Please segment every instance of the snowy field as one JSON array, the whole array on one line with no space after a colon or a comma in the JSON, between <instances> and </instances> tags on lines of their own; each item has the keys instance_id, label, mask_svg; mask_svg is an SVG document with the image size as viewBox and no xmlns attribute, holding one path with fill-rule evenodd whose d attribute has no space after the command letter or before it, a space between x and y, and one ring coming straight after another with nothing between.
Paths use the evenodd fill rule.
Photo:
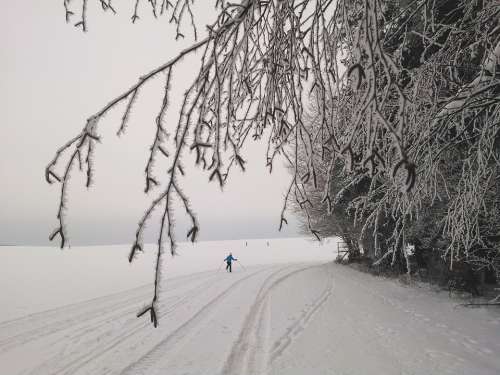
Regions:
<instances>
[{"instance_id":1,"label":"snowy field","mask_svg":"<svg viewBox=\"0 0 500 375\"><path fill-rule=\"evenodd\" d=\"M0 374L205 374L239 374L500 374L500 311L492 309L460 307L444 293L435 293L426 288L406 287L395 281L375 277L333 264L335 240L324 244L298 239L240 241L203 242L195 246L182 244L177 258L165 257L165 271L160 304L160 326L156 329L145 319L136 319L135 314L150 299L154 252L151 246L130 266L126 259L128 246L82 247L62 251L52 248L0 247L0 304ZM232 274L227 274L221 266L222 260L230 250L242 263L234 263Z\"/></svg>"}]
</instances>

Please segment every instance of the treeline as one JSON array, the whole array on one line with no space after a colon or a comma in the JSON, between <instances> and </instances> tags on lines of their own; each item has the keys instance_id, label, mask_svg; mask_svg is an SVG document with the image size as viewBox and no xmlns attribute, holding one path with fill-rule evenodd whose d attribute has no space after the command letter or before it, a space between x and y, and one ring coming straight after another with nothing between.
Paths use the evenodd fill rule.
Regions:
<instances>
[{"instance_id":1,"label":"treeline","mask_svg":"<svg viewBox=\"0 0 500 375\"><path fill-rule=\"evenodd\" d=\"M338 19L337 33L331 33L338 50L339 69L346 69L341 79L329 89L314 89L309 109L303 117L304 126L310 134L328 133L328 142L311 142L309 147L299 146L298 166L307 194L294 200L296 210L302 218L305 230L319 232L321 236L339 236L349 247L349 260L364 259L375 269L388 272L417 274L441 285L451 284L479 294L478 284L500 281L500 23L500 5L497 1L461 0L413 1L395 0L391 1L353 1L342 9L346 17ZM308 174L313 163L317 172L312 183Z\"/></svg>"}]
</instances>

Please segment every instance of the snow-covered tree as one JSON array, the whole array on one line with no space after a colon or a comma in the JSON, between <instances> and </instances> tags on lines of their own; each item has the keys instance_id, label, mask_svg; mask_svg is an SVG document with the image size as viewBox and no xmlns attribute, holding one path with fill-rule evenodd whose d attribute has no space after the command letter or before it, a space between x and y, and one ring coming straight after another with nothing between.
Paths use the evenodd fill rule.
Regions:
<instances>
[{"instance_id":1,"label":"snow-covered tree","mask_svg":"<svg viewBox=\"0 0 500 375\"><path fill-rule=\"evenodd\" d=\"M356 79L354 88L349 80L326 101L325 111L344 153L344 179L346 186L357 185L361 179L370 178L370 191L352 198L350 210L355 209L353 223L363 223L362 238L371 237L374 241L375 259L390 258L393 265L407 241L422 237L426 247L439 251L452 268L454 262L461 261L499 272L499 173L498 75L497 71L500 52L497 2L436 1L432 4L421 2L394 1L381 3L365 2L359 10L353 6L350 10L362 17L350 16L359 47L355 48L351 45L344 62ZM389 242L380 248L378 241L382 226L391 228ZM330 187L325 187L324 200L331 205L333 186L339 179L329 177ZM375 11L378 3L381 10L370 25L370 10ZM423 224L432 225L433 235L422 230ZM333 152L329 162L338 164L338 153ZM318 112L321 103L315 102L314 112ZM398 139L402 140L402 152L398 147ZM376 35L369 34L378 27Z\"/></svg>"},{"instance_id":2,"label":"snow-covered tree","mask_svg":"<svg viewBox=\"0 0 500 375\"><path fill-rule=\"evenodd\" d=\"M325 182L321 205L330 211L336 202L330 189L339 167L345 172L347 186L364 177L371 181L365 194L357 196L351 203L356 219L362 222L362 234L378 232L383 218L393 218L391 249L374 248L378 255L394 259L405 240L405 230L424 204L444 199L448 202L442 234L451 240L445 254L452 260L464 258L494 263L496 258L481 256L477 249L499 249L485 240L496 228L484 233L481 223L488 217L498 218L498 186L499 150L498 66L500 51L499 3L492 0L242 0L238 1L212 0L218 12L217 19L202 32L194 15L195 0L147 0L154 17L164 16L176 25L176 39L184 37L186 27L190 28L195 39L190 47L141 77L139 81L88 118L81 132L60 148L46 170L46 181L60 183L61 191L57 226L50 239L60 238L62 248L66 242L65 210L68 179L79 167L87 175L87 187L93 182L93 151L99 146L101 118L111 111L123 111L122 122L116 125L118 133L124 132L133 105L144 85L155 79L165 79L163 101L153 125L157 129L145 170L145 191L156 195L139 222L129 261L142 249L142 232L154 209L163 210L158 235L158 254L153 301L140 315L149 312L155 326L161 258L166 244L169 251L175 253L171 204L174 197L179 197L192 224L187 236L194 242L200 226L188 198L179 185L179 175L184 174L183 157L189 151L196 153L196 164L205 170L210 180L223 186L233 167L246 168L241 152L249 138L266 141L268 166L271 170L278 156L290 164L292 173L279 224L285 224L287 204L293 199L304 209L308 230L317 237L321 235L310 218L309 186L317 187L320 173ZM175 125L165 123L164 115L169 103L171 81L183 57L201 50L200 70L184 95L182 107ZM63 0L67 20L87 31L87 0ZM318 126L311 129L304 121L310 97L314 98ZM457 157L458 179L447 179L450 155ZM166 166L167 176L154 176L151 165L155 162ZM117 11L111 0L98 0L104 11ZM140 0L133 0L132 22L138 22Z\"/></svg>"}]
</instances>

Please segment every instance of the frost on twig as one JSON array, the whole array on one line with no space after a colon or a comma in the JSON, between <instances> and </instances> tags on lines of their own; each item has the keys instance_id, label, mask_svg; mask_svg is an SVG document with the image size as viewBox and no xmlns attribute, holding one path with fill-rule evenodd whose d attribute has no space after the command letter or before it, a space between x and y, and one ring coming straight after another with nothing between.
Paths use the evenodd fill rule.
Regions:
<instances>
[{"instance_id":1,"label":"frost on twig","mask_svg":"<svg viewBox=\"0 0 500 375\"><path fill-rule=\"evenodd\" d=\"M166 243L171 254L175 254L171 201L179 197L192 224L186 236L194 242L200 228L188 197L181 189L178 178L186 173L181 163L186 152L194 152L196 165L206 171L208 180L223 187L234 165L245 170L244 146L248 140L265 140L267 167L271 171L279 157L286 162L292 174L278 224L280 229L288 222L285 214L291 203L302 210L308 232L319 239L330 230L317 217L339 216L341 209L360 229L362 235L374 234L376 257L396 259L409 231L423 213L440 204L438 226L449 247L443 255L452 260L463 259L482 261L498 266L494 253L495 225L486 226L487 222L498 223L499 203L494 189L499 180L499 81L497 72L500 30L498 23L499 8L493 1L477 2L465 0L439 2L413 1L400 8L397 1L372 0L315 0L285 1L243 0L236 2L212 0L219 14L214 23L207 26L205 36L196 26L192 0L149 1L132 0L132 23L140 20L144 6L151 9L154 17L166 16L176 27L175 39L184 38L183 26L192 27L195 40L191 46L147 74L89 118L82 131L60 148L46 170L46 181L61 185L57 225L50 239L59 239L62 248L68 243L64 218L67 180L76 167L87 173L87 186L91 185L94 167L92 153L99 144L100 119L110 111L122 108L122 121L116 127L119 135L125 132L131 110L144 85L154 79L165 79L162 104L152 124L156 129L145 168L144 191L155 196L140 221L129 256L130 262L143 248L142 235L146 223L155 210L163 210L158 234L154 297L143 313L150 313L153 324L157 324L157 306L162 254ZM168 107L172 79L183 56L200 52L200 68L184 95L177 122L167 124L162 120ZM76 24L87 30L87 1L65 0L66 20L79 19ZM154 161L165 167L167 182L153 174ZM112 2L103 0L101 9L115 13L116 8ZM69 155L69 161L60 166L62 154Z\"/></svg>"},{"instance_id":2,"label":"frost on twig","mask_svg":"<svg viewBox=\"0 0 500 375\"><path fill-rule=\"evenodd\" d=\"M329 42L323 49L337 57L326 69L315 76L304 123L314 142L300 148L299 173L307 176L311 165L316 165L318 186L306 185L313 213L303 213L305 228L311 224L330 236L343 234L348 238L370 242L365 248L378 265L383 259L392 258L390 264L402 259L410 269L410 263L404 251L408 237L419 235L423 243L421 247L435 249L452 268L454 262L467 262L477 270L484 268L500 272L500 204L498 187L500 172L500 69L500 28L498 17L500 10L494 1L479 2L451 1L437 2L420 1L406 2L373 1L338 2L332 17ZM432 234L425 231L426 221L432 228Z\"/></svg>"}]
</instances>

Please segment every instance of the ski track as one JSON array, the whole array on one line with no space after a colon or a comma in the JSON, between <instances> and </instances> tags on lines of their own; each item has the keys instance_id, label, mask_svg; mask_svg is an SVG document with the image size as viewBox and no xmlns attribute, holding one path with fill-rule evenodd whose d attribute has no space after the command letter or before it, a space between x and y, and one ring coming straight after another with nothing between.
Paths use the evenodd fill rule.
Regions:
<instances>
[{"instance_id":1,"label":"ski track","mask_svg":"<svg viewBox=\"0 0 500 375\"><path fill-rule=\"evenodd\" d=\"M130 365L122 371L122 374L148 374L151 367L156 366L158 362L167 358L175 352L177 347L182 345L181 341L189 340L195 333L195 327L200 325L207 321L219 304L224 300L228 298L233 294L237 292L236 288L249 279L266 270L260 270L240 279L232 284L203 306L187 321L176 330L155 346L144 356L138 361ZM278 273L282 272L283 268L279 268L278 270L273 272L270 277Z\"/></svg>"},{"instance_id":2,"label":"ski track","mask_svg":"<svg viewBox=\"0 0 500 375\"><path fill-rule=\"evenodd\" d=\"M269 359L269 354L268 333L266 329L269 323L269 296L273 289L286 280L296 274L317 266L307 266L287 272L285 275L280 275L280 270L266 278L255 299L255 300L248 313L239 336L228 358L222 371L223 375L239 374L242 375L257 375L266 373Z\"/></svg>"},{"instance_id":3,"label":"ski track","mask_svg":"<svg viewBox=\"0 0 500 375\"><path fill-rule=\"evenodd\" d=\"M97 325L105 324L115 317L118 310L123 314L134 314L135 305L140 302L146 302L151 292L151 286L147 285L126 291L55 309L0 323L1 338L0 343L0 354L7 351L11 348L53 334L70 329L73 337L78 334L78 327L75 331L75 326L82 326L82 334L95 329ZM166 294L174 289L182 282L199 279L201 275L191 275L187 277L180 277L161 291ZM112 316L98 319L108 314ZM213 275L208 275L207 279L213 278ZM9 335L10 331L15 333Z\"/></svg>"},{"instance_id":4,"label":"ski track","mask_svg":"<svg viewBox=\"0 0 500 375\"><path fill-rule=\"evenodd\" d=\"M88 364L97 360L111 351L128 339L136 339L136 334L147 332L150 327L150 321L146 318L136 318L137 307L124 312L120 312L119 317L127 319L122 325L126 327L132 326L127 330L118 330L119 334L110 340L109 335L115 332L106 331L102 332L95 338L85 335L86 341L82 346L87 349L87 344L94 345L91 351L86 352L84 355L79 355L63 367L55 371L51 370L51 374L74 374ZM160 322L165 319L178 309L184 306L187 302L197 298L208 290L204 282L198 284L181 297L174 296L174 300L163 297L159 303L159 309L158 318ZM107 323L110 324L117 319L116 315L109 319ZM90 326L89 333L91 334L99 331ZM31 374L35 375L40 373L40 369L36 369ZM64 361L64 353L59 360ZM208 279L215 278L210 276Z\"/></svg>"},{"instance_id":5,"label":"ski track","mask_svg":"<svg viewBox=\"0 0 500 375\"><path fill-rule=\"evenodd\" d=\"M0 355L10 350L31 344L36 346L39 340L43 346L49 341L55 344L63 338L67 343L59 352L49 358L44 363L25 373L34 374L73 374L84 365L98 359L128 339L148 332L151 323L146 319L139 319L135 316L140 307L151 298L151 286L144 286L127 292L123 292L64 307L30 315L26 317L0 323L1 350ZM167 316L191 299L195 299L207 290L206 284L218 276L212 272L208 273L204 272L167 281L167 287L162 288L162 297L159 304L159 320L168 319ZM24 333L11 335L10 332L24 331ZM212 282L207 284L214 286L217 284ZM35 327L26 331L26 327ZM182 283L188 284L183 288ZM139 292L139 296L133 295Z\"/></svg>"},{"instance_id":6,"label":"ski track","mask_svg":"<svg viewBox=\"0 0 500 375\"><path fill-rule=\"evenodd\" d=\"M299 319L289 327L287 328L286 333L274 342L270 355L269 362L271 364L280 356L284 353L289 346L293 343L294 339L298 336L307 328L308 324L314 317L319 310L324 306L331 296L333 291L334 286L333 277L331 277L330 282L326 284L325 288L319 297L305 309Z\"/></svg>"},{"instance_id":7,"label":"ski track","mask_svg":"<svg viewBox=\"0 0 500 375\"><path fill-rule=\"evenodd\" d=\"M21 360L35 354L26 365L22 362L11 372L4 372L0 363L0 374L51 375L99 374L149 375L162 374L245 375L287 374L297 362L310 369L304 355L313 358L317 348L310 342L323 337L325 349L328 341L334 341L332 363L350 363L357 369L372 369L360 363L357 367L354 352L368 350L367 354L385 359L384 363L374 362L373 372L389 369L393 373L429 374L465 374L471 360L481 365L480 374L489 374L498 367L493 355L499 346L491 335L482 336L457 325L460 311L455 310L450 318L442 313L450 310L449 303L412 288L405 289L396 283L330 264L312 263L290 263L254 266L243 272L203 272L166 280L162 289L158 307L159 327L154 329L147 318L136 318L136 313L151 297L151 285L145 286L0 323L0 360ZM497 329L500 318L492 314L490 321L480 329ZM284 311L283 303L292 310Z\"/></svg>"}]
</instances>

